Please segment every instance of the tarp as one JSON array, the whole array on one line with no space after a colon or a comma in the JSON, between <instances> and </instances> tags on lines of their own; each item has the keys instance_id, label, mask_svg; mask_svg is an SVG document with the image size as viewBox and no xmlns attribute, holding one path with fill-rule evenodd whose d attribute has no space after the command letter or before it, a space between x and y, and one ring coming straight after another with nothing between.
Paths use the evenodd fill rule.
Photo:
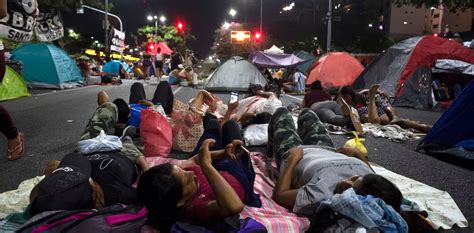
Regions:
<instances>
[{"instance_id":1,"label":"tarp","mask_svg":"<svg viewBox=\"0 0 474 233\"><path fill-rule=\"evenodd\" d=\"M27 89L26 83L23 79L18 73L8 66L6 66L6 71L2 82L0 82L0 101L14 99L26 96L30 96L30 95Z\"/></svg>"},{"instance_id":2,"label":"tarp","mask_svg":"<svg viewBox=\"0 0 474 233\"><path fill-rule=\"evenodd\" d=\"M67 53L55 45L49 44L26 44L12 51L12 60L18 61L23 64L23 79L27 82L29 86L35 87L52 88L56 89L73 88L84 84L84 79L81 75L80 71L73 59L69 57Z\"/></svg>"},{"instance_id":3,"label":"tarp","mask_svg":"<svg viewBox=\"0 0 474 233\"><path fill-rule=\"evenodd\" d=\"M372 84L380 84L381 88L391 96L402 96L405 85L405 83L416 71L422 67L426 67L431 68L436 61L441 59L459 60L474 64L474 51L467 48L456 42L444 38L432 36L425 36L423 37L416 37L405 40L387 49L376 61L372 62L358 78L354 82L353 86L357 89L369 88ZM419 87L413 87L415 90Z\"/></svg>"},{"instance_id":4,"label":"tarp","mask_svg":"<svg viewBox=\"0 0 474 233\"><path fill-rule=\"evenodd\" d=\"M284 52L284 51L275 45L272 45L271 48L270 48L266 50L263 51L266 53L281 54L285 53Z\"/></svg>"},{"instance_id":5,"label":"tarp","mask_svg":"<svg viewBox=\"0 0 474 233\"><path fill-rule=\"evenodd\" d=\"M317 80L321 81L323 87L325 88L338 87L347 85L351 85L364 69L364 68L357 59L353 57L349 54L345 52L333 52L325 55L318 59L308 70L308 77L305 84L309 85Z\"/></svg>"},{"instance_id":6,"label":"tarp","mask_svg":"<svg viewBox=\"0 0 474 233\"><path fill-rule=\"evenodd\" d=\"M317 57L316 57L310 53L302 50L294 54L302 60L304 60L305 61L295 67L297 68L296 69L305 74L307 74L308 69L309 69L314 62L319 58Z\"/></svg>"},{"instance_id":7,"label":"tarp","mask_svg":"<svg viewBox=\"0 0 474 233\"><path fill-rule=\"evenodd\" d=\"M418 146L418 149L423 149L426 153L435 155L450 160L460 159L474 162L474 81L471 81L465 88L462 93L458 96L445 113L441 116Z\"/></svg>"},{"instance_id":8,"label":"tarp","mask_svg":"<svg viewBox=\"0 0 474 233\"><path fill-rule=\"evenodd\" d=\"M256 51L249 58L250 62L258 66L268 68L276 68L291 67L299 64L303 62L303 60L292 54L279 54L265 53L260 51Z\"/></svg>"},{"instance_id":9,"label":"tarp","mask_svg":"<svg viewBox=\"0 0 474 233\"><path fill-rule=\"evenodd\" d=\"M122 65L124 68L126 72L131 73L132 71L128 64L119 60L112 60L104 65L102 69L103 72L110 73L116 75L120 74L119 73L120 67Z\"/></svg>"},{"instance_id":10,"label":"tarp","mask_svg":"<svg viewBox=\"0 0 474 233\"><path fill-rule=\"evenodd\" d=\"M211 91L247 91L250 83L257 84L264 86L267 82L267 81L260 71L252 64L246 60L241 57L236 56L231 58L225 62L214 71L206 80L205 89Z\"/></svg>"}]
</instances>

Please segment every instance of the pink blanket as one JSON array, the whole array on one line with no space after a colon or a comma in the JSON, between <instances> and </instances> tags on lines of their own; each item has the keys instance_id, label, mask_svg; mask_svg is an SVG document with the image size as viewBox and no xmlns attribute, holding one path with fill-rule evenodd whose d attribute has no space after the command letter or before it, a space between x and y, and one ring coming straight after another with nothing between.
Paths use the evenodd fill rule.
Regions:
<instances>
[{"instance_id":1,"label":"pink blanket","mask_svg":"<svg viewBox=\"0 0 474 233\"><path fill-rule=\"evenodd\" d=\"M304 232L309 228L310 222L308 218L299 216L280 206L271 199L274 186L274 182L263 174L264 163L259 156L255 155L252 155L252 159L256 175L254 187L255 192L261 195L262 204L262 208L245 207L241 214L241 218L250 217L265 225L269 233L270 232L281 233ZM150 167L167 162L175 164L178 163L178 160L158 157L147 157L146 159Z\"/></svg>"}]
</instances>

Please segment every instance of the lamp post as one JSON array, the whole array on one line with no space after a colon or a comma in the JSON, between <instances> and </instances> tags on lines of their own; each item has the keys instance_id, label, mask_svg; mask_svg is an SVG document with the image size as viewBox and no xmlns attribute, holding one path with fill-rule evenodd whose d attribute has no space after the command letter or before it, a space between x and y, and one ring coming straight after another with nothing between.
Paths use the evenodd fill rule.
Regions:
<instances>
[{"instance_id":1,"label":"lamp post","mask_svg":"<svg viewBox=\"0 0 474 233\"><path fill-rule=\"evenodd\" d=\"M236 17L235 16L237 13L238 12L234 9L232 7L229 11L229 15L231 15L232 17Z\"/></svg>"},{"instance_id":2,"label":"lamp post","mask_svg":"<svg viewBox=\"0 0 474 233\"><path fill-rule=\"evenodd\" d=\"M150 21L154 21L155 25L155 37L157 37L158 23L158 18L155 14L154 16L149 15L148 17L147 15L147 20ZM160 16L160 20L161 22L161 18Z\"/></svg>"},{"instance_id":3,"label":"lamp post","mask_svg":"<svg viewBox=\"0 0 474 233\"><path fill-rule=\"evenodd\" d=\"M331 43L332 25L332 0L329 0L329 3L327 17L328 22L327 35L327 52L329 52L331 48Z\"/></svg>"},{"instance_id":4,"label":"lamp post","mask_svg":"<svg viewBox=\"0 0 474 233\"><path fill-rule=\"evenodd\" d=\"M262 33L262 29L263 13L263 0L260 0L260 33Z\"/></svg>"},{"instance_id":5,"label":"lamp post","mask_svg":"<svg viewBox=\"0 0 474 233\"><path fill-rule=\"evenodd\" d=\"M161 15L159 19L162 24L164 24L166 21L166 17L162 15Z\"/></svg>"}]
</instances>

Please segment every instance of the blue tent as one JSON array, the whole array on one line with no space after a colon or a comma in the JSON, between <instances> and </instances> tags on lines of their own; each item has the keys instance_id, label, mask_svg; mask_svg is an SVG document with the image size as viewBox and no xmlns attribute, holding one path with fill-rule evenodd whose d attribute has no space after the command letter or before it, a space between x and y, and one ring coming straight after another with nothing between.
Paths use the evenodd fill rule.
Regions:
<instances>
[{"instance_id":1,"label":"blue tent","mask_svg":"<svg viewBox=\"0 0 474 233\"><path fill-rule=\"evenodd\" d=\"M304 73L308 72L307 71L316 60L317 62L318 57L313 56L311 53L301 50L294 54L298 57L303 60L305 60L306 61L302 63L296 66L296 67L300 72Z\"/></svg>"},{"instance_id":2,"label":"blue tent","mask_svg":"<svg viewBox=\"0 0 474 233\"><path fill-rule=\"evenodd\" d=\"M131 73L132 71L128 64L119 60L112 60L104 65L102 69L103 72L115 74L119 75L120 66L122 65L124 68L126 72Z\"/></svg>"},{"instance_id":3,"label":"blue tent","mask_svg":"<svg viewBox=\"0 0 474 233\"><path fill-rule=\"evenodd\" d=\"M51 44L26 44L12 51L12 59L21 62L23 65L23 77L30 87L57 88L61 89L68 88L72 88L83 85L84 78L81 75L80 71L75 62L75 61L68 56L65 51Z\"/></svg>"},{"instance_id":4,"label":"blue tent","mask_svg":"<svg viewBox=\"0 0 474 233\"><path fill-rule=\"evenodd\" d=\"M471 81L464 89L447 110L438 120L430 131L420 143L417 149L421 149L427 153L449 160L460 160L469 161L470 163L474 162L474 81Z\"/></svg>"}]
</instances>

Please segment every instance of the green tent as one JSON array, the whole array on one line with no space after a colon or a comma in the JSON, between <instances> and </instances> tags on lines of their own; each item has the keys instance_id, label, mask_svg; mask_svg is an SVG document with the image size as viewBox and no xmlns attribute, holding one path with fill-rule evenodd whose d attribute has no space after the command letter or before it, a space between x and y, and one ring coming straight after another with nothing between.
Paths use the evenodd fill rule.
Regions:
<instances>
[{"instance_id":1,"label":"green tent","mask_svg":"<svg viewBox=\"0 0 474 233\"><path fill-rule=\"evenodd\" d=\"M6 66L6 71L3 80L0 84L0 101L8 100L26 96L30 96L25 82L21 76L18 73L8 66Z\"/></svg>"},{"instance_id":2,"label":"green tent","mask_svg":"<svg viewBox=\"0 0 474 233\"><path fill-rule=\"evenodd\" d=\"M61 89L78 87L83 85L84 78L82 77L79 69L73 59L69 57L67 53L60 48L52 44L39 43L41 44L26 44L12 51L12 60L18 61L23 64L23 78L28 84L28 86L35 87Z\"/></svg>"}]
</instances>

